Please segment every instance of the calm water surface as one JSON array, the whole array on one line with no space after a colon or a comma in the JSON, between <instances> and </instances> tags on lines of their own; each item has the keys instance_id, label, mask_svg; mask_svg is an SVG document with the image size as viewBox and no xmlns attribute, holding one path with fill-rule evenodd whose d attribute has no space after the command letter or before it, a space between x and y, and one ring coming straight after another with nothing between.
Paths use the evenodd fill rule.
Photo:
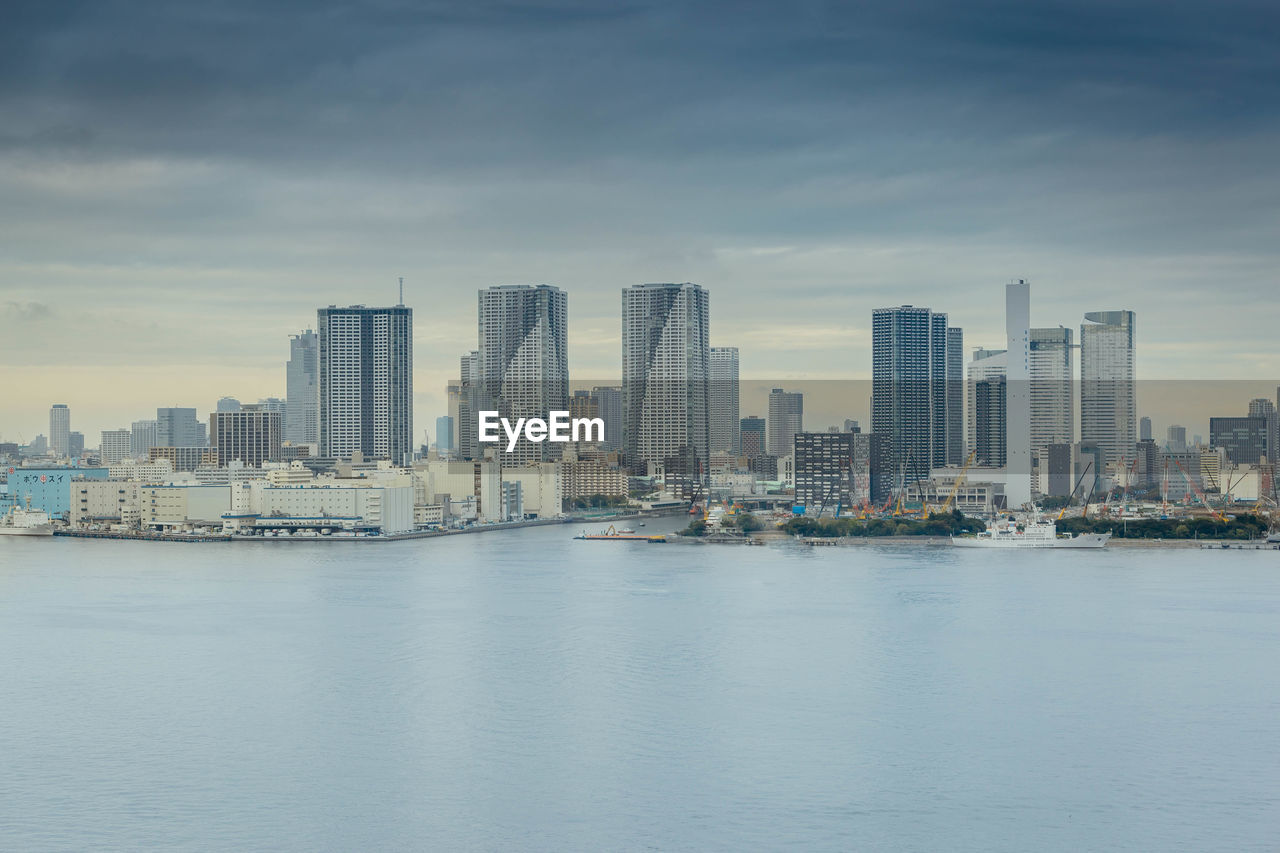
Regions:
<instances>
[{"instance_id":1,"label":"calm water surface","mask_svg":"<svg viewBox=\"0 0 1280 853\"><path fill-rule=\"evenodd\" d=\"M1280 559L1276 552L1131 551L1023 554L923 548L798 549L627 545L569 541L576 528L558 527L399 543L166 544L67 540L0 541L0 849L433 850L732 850L782 848L845 850L1276 850L1280 845Z\"/></svg>"}]
</instances>

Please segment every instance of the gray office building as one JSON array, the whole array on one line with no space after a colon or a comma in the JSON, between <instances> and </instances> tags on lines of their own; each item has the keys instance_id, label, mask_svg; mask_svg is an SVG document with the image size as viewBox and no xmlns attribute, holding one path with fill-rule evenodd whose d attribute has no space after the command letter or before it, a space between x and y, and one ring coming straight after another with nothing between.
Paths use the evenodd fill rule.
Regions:
<instances>
[{"instance_id":1,"label":"gray office building","mask_svg":"<svg viewBox=\"0 0 1280 853\"><path fill-rule=\"evenodd\" d=\"M166 447L204 447L206 435L202 423L198 420L195 408L170 407L157 409L155 442L153 446Z\"/></svg>"},{"instance_id":2,"label":"gray office building","mask_svg":"<svg viewBox=\"0 0 1280 853\"><path fill-rule=\"evenodd\" d=\"M309 329L290 336L290 356L286 366L286 404L284 422L284 439L294 444L319 443L319 398L318 393L319 371L319 354L318 335Z\"/></svg>"},{"instance_id":3,"label":"gray office building","mask_svg":"<svg viewBox=\"0 0 1280 853\"><path fill-rule=\"evenodd\" d=\"M1088 312L1081 328L1080 348L1081 368L1081 441L1095 444L1103 453L1103 466L1132 456L1137 440L1138 419L1137 415L1135 369L1135 316L1133 311Z\"/></svg>"},{"instance_id":4,"label":"gray office building","mask_svg":"<svg viewBox=\"0 0 1280 853\"><path fill-rule=\"evenodd\" d=\"M788 392L781 388L772 388L768 400L768 434L767 449L769 454L778 457L786 456L792 452L796 435L803 431L803 395L799 392Z\"/></svg>"},{"instance_id":5,"label":"gray office building","mask_svg":"<svg viewBox=\"0 0 1280 853\"><path fill-rule=\"evenodd\" d=\"M739 352L737 347L711 347L710 352L710 448L712 453L727 453L737 456L741 451L739 393Z\"/></svg>"}]
</instances>

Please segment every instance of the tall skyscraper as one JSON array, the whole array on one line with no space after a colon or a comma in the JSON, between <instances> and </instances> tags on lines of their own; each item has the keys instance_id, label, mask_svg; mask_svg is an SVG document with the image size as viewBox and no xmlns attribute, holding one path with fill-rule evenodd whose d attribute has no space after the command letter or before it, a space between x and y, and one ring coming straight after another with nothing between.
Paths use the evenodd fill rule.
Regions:
<instances>
[{"instance_id":1,"label":"tall skyscraper","mask_svg":"<svg viewBox=\"0 0 1280 853\"><path fill-rule=\"evenodd\" d=\"M462 460L482 458L481 448L478 441L478 431L477 412L480 407L480 363L478 351L471 351L460 357L460 379L456 386L456 396L452 391L450 397L450 413L455 419L458 458Z\"/></svg>"},{"instance_id":2,"label":"tall skyscraper","mask_svg":"<svg viewBox=\"0 0 1280 853\"><path fill-rule=\"evenodd\" d=\"M749 416L740 420L741 455L751 458L759 457L766 454L766 420L755 416Z\"/></svg>"},{"instance_id":3,"label":"tall skyscraper","mask_svg":"<svg viewBox=\"0 0 1280 853\"><path fill-rule=\"evenodd\" d=\"M342 308L334 306L318 309L319 369L319 440L321 456L348 458L358 451L367 459L386 458L399 465L410 464L413 454L412 309L405 306L374 308L358 305Z\"/></svg>"},{"instance_id":4,"label":"tall skyscraper","mask_svg":"<svg viewBox=\"0 0 1280 853\"><path fill-rule=\"evenodd\" d=\"M157 409L157 422L155 446L170 447L200 447L204 445L202 425L197 419L195 408L170 407Z\"/></svg>"},{"instance_id":5,"label":"tall skyscraper","mask_svg":"<svg viewBox=\"0 0 1280 853\"><path fill-rule=\"evenodd\" d=\"M1072 329L1063 327L1050 328L1032 328L1030 333L1031 452L1034 459L1042 463L1046 460L1049 446L1057 444L1072 444L1074 440L1073 347Z\"/></svg>"},{"instance_id":6,"label":"tall skyscraper","mask_svg":"<svg viewBox=\"0 0 1280 853\"><path fill-rule=\"evenodd\" d=\"M132 431L127 429L119 429L115 430L104 430L101 434L101 441L99 450L102 464L107 465L115 464L130 456L132 445Z\"/></svg>"},{"instance_id":7,"label":"tall skyscraper","mask_svg":"<svg viewBox=\"0 0 1280 853\"><path fill-rule=\"evenodd\" d=\"M1095 442L1102 453L1104 466L1134 456L1137 438L1137 418L1135 368L1135 314L1131 311L1087 312L1081 331L1081 441Z\"/></svg>"},{"instance_id":8,"label":"tall skyscraper","mask_svg":"<svg viewBox=\"0 0 1280 853\"><path fill-rule=\"evenodd\" d=\"M947 440L946 458L949 465L962 465L965 456L964 443L964 357L963 330L958 327L947 327L947 382L946 386Z\"/></svg>"},{"instance_id":9,"label":"tall skyscraper","mask_svg":"<svg viewBox=\"0 0 1280 853\"><path fill-rule=\"evenodd\" d=\"M236 459L249 467L261 467L262 463L279 460L282 430L282 413L263 410L255 404L249 404L236 411L214 412L210 419L210 452L216 455L217 464L224 467Z\"/></svg>"},{"instance_id":10,"label":"tall skyscraper","mask_svg":"<svg viewBox=\"0 0 1280 853\"><path fill-rule=\"evenodd\" d=\"M946 314L911 306L873 310L872 433L884 436L886 461L897 486L927 479L932 467L942 467L947 463L952 422L964 416L956 404L958 396L950 386L957 372L948 365L951 352Z\"/></svg>"},{"instance_id":11,"label":"tall skyscraper","mask_svg":"<svg viewBox=\"0 0 1280 853\"><path fill-rule=\"evenodd\" d=\"M290 336L290 356L286 366L286 406L284 424L284 439L295 444L318 443L319 428L318 405L319 351L317 334L309 329Z\"/></svg>"},{"instance_id":12,"label":"tall skyscraper","mask_svg":"<svg viewBox=\"0 0 1280 853\"><path fill-rule=\"evenodd\" d=\"M49 449L53 456L61 458L70 455L70 412L67 404L55 404L50 408L49 422L50 426Z\"/></svg>"},{"instance_id":13,"label":"tall skyscraper","mask_svg":"<svg viewBox=\"0 0 1280 853\"><path fill-rule=\"evenodd\" d=\"M1007 443L1008 437L1007 412L1008 381L1004 375L981 379L975 384L975 419L976 423L975 450L975 464L985 467L1006 467L1008 463ZM1014 507L1013 498L1009 498L1009 505Z\"/></svg>"},{"instance_id":14,"label":"tall skyscraper","mask_svg":"<svg viewBox=\"0 0 1280 853\"><path fill-rule=\"evenodd\" d=\"M1149 441L1153 440L1152 422L1150 417L1142 416L1139 420L1139 441Z\"/></svg>"},{"instance_id":15,"label":"tall skyscraper","mask_svg":"<svg viewBox=\"0 0 1280 853\"><path fill-rule=\"evenodd\" d=\"M1039 470L1039 488L1042 492L1049 487L1048 448L1057 444L1072 444L1075 440L1074 375L1070 328L1058 327L1033 329L1030 333L1030 391L1032 395L1032 466ZM1061 450L1054 460L1060 475L1062 469Z\"/></svg>"},{"instance_id":16,"label":"tall skyscraper","mask_svg":"<svg viewBox=\"0 0 1280 853\"><path fill-rule=\"evenodd\" d=\"M627 461L634 469L644 468L648 462L666 462L674 457L688 460L689 477L706 478L709 462L709 301L707 291L692 283L649 283L625 288L622 293L622 337L624 433Z\"/></svg>"},{"instance_id":17,"label":"tall skyscraper","mask_svg":"<svg viewBox=\"0 0 1280 853\"><path fill-rule=\"evenodd\" d=\"M72 458L79 458L83 456L85 447L84 437L83 433L76 431L70 431L68 439L68 455Z\"/></svg>"},{"instance_id":18,"label":"tall skyscraper","mask_svg":"<svg viewBox=\"0 0 1280 853\"><path fill-rule=\"evenodd\" d=\"M803 395L799 392L788 392L780 388L772 388L768 400L768 435L767 450L769 455L780 457L793 453L795 436L803 430Z\"/></svg>"},{"instance_id":19,"label":"tall skyscraper","mask_svg":"<svg viewBox=\"0 0 1280 853\"><path fill-rule=\"evenodd\" d=\"M1030 503L1032 482L1031 445L1031 423L1030 286L1024 279L1006 285L1006 353L1007 368L1005 389L1006 401L1005 441L1006 493L1008 506L1016 509Z\"/></svg>"},{"instance_id":20,"label":"tall skyscraper","mask_svg":"<svg viewBox=\"0 0 1280 853\"><path fill-rule=\"evenodd\" d=\"M241 410L241 402L237 399L232 397L224 396L216 401L215 412L236 412Z\"/></svg>"},{"instance_id":21,"label":"tall skyscraper","mask_svg":"<svg viewBox=\"0 0 1280 853\"><path fill-rule=\"evenodd\" d=\"M151 448L158 445L158 420L140 420L132 423L130 457L137 459L146 459Z\"/></svg>"},{"instance_id":22,"label":"tall skyscraper","mask_svg":"<svg viewBox=\"0 0 1280 853\"><path fill-rule=\"evenodd\" d=\"M979 348L973 352L972 360L969 362L966 383L966 451L977 449L978 428L977 419L978 406L976 396L977 383L986 380L991 380L1005 377L1007 373L1007 352L1003 349L991 349Z\"/></svg>"},{"instance_id":23,"label":"tall skyscraper","mask_svg":"<svg viewBox=\"0 0 1280 853\"><path fill-rule=\"evenodd\" d=\"M479 365L483 410L494 410L514 423L519 418L547 418L550 411L568 409L567 327L568 323L567 293L556 287L544 284L496 286L480 290L478 296ZM522 437L509 453L505 444L496 445L498 458L504 465L521 466L558 457L560 446L548 441L533 443Z\"/></svg>"},{"instance_id":24,"label":"tall skyscraper","mask_svg":"<svg viewBox=\"0 0 1280 853\"><path fill-rule=\"evenodd\" d=\"M1172 425L1167 428L1166 448L1171 451L1176 452L1184 452L1187 448L1187 436L1186 427L1179 425Z\"/></svg>"},{"instance_id":25,"label":"tall skyscraper","mask_svg":"<svg viewBox=\"0 0 1280 853\"><path fill-rule=\"evenodd\" d=\"M727 453L738 455L741 451L739 401L739 352L737 347L711 347L710 352L710 449L712 453Z\"/></svg>"}]
</instances>

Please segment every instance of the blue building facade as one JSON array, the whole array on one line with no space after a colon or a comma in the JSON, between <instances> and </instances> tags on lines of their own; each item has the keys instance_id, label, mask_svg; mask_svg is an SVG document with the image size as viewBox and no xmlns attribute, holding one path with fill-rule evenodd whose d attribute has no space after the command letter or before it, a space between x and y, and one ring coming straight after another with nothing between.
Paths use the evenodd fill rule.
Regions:
<instances>
[{"instance_id":1,"label":"blue building facade","mask_svg":"<svg viewBox=\"0 0 1280 853\"><path fill-rule=\"evenodd\" d=\"M29 494L31 508L46 511L50 516L66 518L70 510L72 482L82 479L106 480L109 472L107 468L72 467L58 466L27 468L10 466L4 469L7 477L7 488L6 503L14 503L25 508Z\"/></svg>"}]
</instances>

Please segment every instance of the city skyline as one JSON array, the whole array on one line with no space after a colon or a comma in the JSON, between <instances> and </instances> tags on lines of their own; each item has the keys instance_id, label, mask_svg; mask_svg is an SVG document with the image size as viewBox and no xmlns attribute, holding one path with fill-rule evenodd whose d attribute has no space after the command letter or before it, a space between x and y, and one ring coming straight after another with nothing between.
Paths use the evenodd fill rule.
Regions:
<instances>
[{"instance_id":1,"label":"city skyline","mask_svg":"<svg viewBox=\"0 0 1280 853\"><path fill-rule=\"evenodd\" d=\"M1190 379L1184 380L1144 379L1141 367L1147 362L1146 324L1137 360L1138 389L1149 389L1145 395L1140 390L1138 408L1143 417L1154 416L1161 430L1173 424L1191 424L1195 432L1208 433L1208 418L1242 394L1267 395L1277 382L1263 378L1222 381ZM1048 381L1064 374L1071 376L1071 385L1055 392L1062 400L1037 402L1035 431L1049 434L1063 429L1056 422L1073 423L1077 438L1081 433L1079 385L1083 364L1073 357L1072 330L1069 317L1065 325L1032 328L1032 360L1047 389L1054 384ZM809 393L815 402L818 428L837 425L848 416L870 420L870 377L842 379L785 379L786 383L829 389L827 393ZM287 333L283 360L270 372L276 374L262 395L241 392L241 371L235 371L235 381L218 380L219 394L211 401L195 400L195 412L196 428L207 428L209 415L218 410L218 406L239 404L236 393L247 400L256 398L260 404L281 404L287 393L291 358L297 351L299 332ZM419 367L420 358L412 357L412 372L414 376L413 419L417 426L410 442L416 448L426 435L432 443L437 438L431 430L437 417L451 413L450 405L442 389L422 389L418 374L451 376L449 384L455 383L459 373L433 365ZM963 345L966 390L962 394L967 420L966 435L974 435L973 383L988 371L1004 371L1004 351L966 340ZM136 443L138 427L148 421L136 421L136 415L150 411L144 402L142 411L117 407L123 418L108 416L111 406L84 405L80 399L71 407L94 419L87 425L80 419L81 433L92 436L133 423ZM768 395L778 380L759 373L741 376L741 415L767 412ZM570 388L583 389L602 384L618 385L621 377L575 373L571 370ZM17 440L28 441L47 432L39 429L22 435L13 428L15 420L9 411L0 426L0 441ZM1076 319L1085 327L1091 322L1085 314L1125 314L1128 312L1083 312ZM190 388L173 396L185 403L193 400ZM1035 320L1044 319L1037 290ZM144 398L153 404L162 397L152 392ZM49 403L44 403L43 422L48 424ZM743 354L749 362L751 351L743 350ZM238 385L231 393L225 393L230 385ZM990 293L998 293L998 287L992 284ZM869 358L871 349L869 340L865 352ZM500 289L494 286L477 292ZM1050 413L1050 407L1063 411ZM1190 396L1187 389L1197 389ZM571 345L566 356L574 351Z\"/></svg>"}]
</instances>

